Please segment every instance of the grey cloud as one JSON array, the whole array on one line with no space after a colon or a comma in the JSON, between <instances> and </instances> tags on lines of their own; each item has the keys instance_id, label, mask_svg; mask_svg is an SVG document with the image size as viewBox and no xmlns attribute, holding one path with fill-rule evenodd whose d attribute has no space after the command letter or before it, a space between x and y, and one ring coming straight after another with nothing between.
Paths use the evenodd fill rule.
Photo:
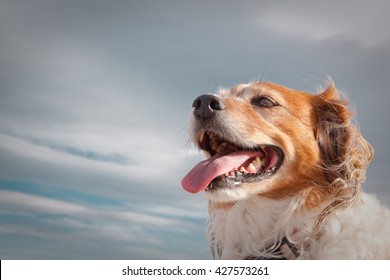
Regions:
<instances>
[{"instance_id":1,"label":"grey cloud","mask_svg":"<svg viewBox=\"0 0 390 280\"><path fill-rule=\"evenodd\" d=\"M351 0L345 1L318 1L300 0L300 1L277 3L270 2L259 11L260 17L259 22L276 31L284 34L288 36L294 36L320 42L328 40L335 42L340 41L351 40L365 47L374 47L390 40L390 35L387 28L388 24L387 12L390 8L390 4L386 0L372 1L355 1Z\"/></svg>"},{"instance_id":2,"label":"grey cloud","mask_svg":"<svg viewBox=\"0 0 390 280\"><path fill-rule=\"evenodd\" d=\"M203 228L202 224L185 221L182 217L178 218L174 215L170 217L165 217L155 212L147 214L131 209L110 207L88 206L32 195L10 191L0 190L0 213L12 212L16 220L7 224L0 224L0 234L14 235L14 239L23 238L35 238L36 244L27 245L39 253L29 256L34 259L47 257L57 259L67 257L75 258L74 254L88 254L88 250L94 250L98 255L93 257L89 255L89 258L116 258L120 256L127 259L132 258L151 258L152 255L141 254L134 252L134 248L154 248L154 252L162 258L166 258L173 255L173 250L164 248L166 242L171 242L174 235L178 242L182 242L188 232L200 232ZM127 247L127 258L119 252L115 255L99 253L102 244L106 247L121 246ZM17 254L9 252L10 246L3 243L2 257L21 258ZM66 249L62 251L62 245L71 242L72 254ZM26 216L30 221L20 224L18 217ZM51 244L52 249L48 251L45 244ZM158 234L165 231L170 234L166 235ZM193 258L187 254L185 258ZM101 226L104 220L105 226ZM78 244L78 248L72 244ZM168 254L164 257L164 252ZM83 258L86 256L78 256Z\"/></svg>"},{"instance_id":3,"label":"grey cloud","mask_svg":"<svg viewBox=\"0 0 390 280\"><path fill-rule=\"evenodd\" d=\"M366 189L380 195L384 201L390 201L390 192L386 184L390 179L387 171L389 107L387 84L390 63L388 22L386 1L329 1L323 2L301 1L219 1L95 1L5 0L0 2L0 155L0 180L18 180L38 182L56 190L67 189L87 195L95 195L123 201L150 203L167 216L181 208L186 220L191 221L191 216L205 208L205 199L201 196L191 196L180 189L180 181L185 172L201 158L187 143L187 122L193 100L197 95L255 79L267 80L315 93L330 75L339 87L345 90L356 109L363 133L376 149L375 159L369 171ZM178 244L168 244L172 250L165 256L204 257L207 245L192 254L179 249L186 244L184 239ZM7 240L0 240L9 256L25 256L17 245L22 239ZM164 256L146 245L130 248L146 258ZM63 253L70 258L101 256L93 247L88 247L84 255L73 252L73 247ZM107 254L126 258L131 250L115 244ZM54 243L50 241L48 245L36 246L25 244L39 254L45 254ZM194 247L205 245L196 234L188 234L188 240L196 239ZM121 165L112 164L117 155L128 160ZM108 161L98 161L88 158L88 154L103 158L110 156ZM140 213L150 213L153 209L141 209ZM67 240L62 240L60 245L67 248Z\"/></svg>"}]
</instances>

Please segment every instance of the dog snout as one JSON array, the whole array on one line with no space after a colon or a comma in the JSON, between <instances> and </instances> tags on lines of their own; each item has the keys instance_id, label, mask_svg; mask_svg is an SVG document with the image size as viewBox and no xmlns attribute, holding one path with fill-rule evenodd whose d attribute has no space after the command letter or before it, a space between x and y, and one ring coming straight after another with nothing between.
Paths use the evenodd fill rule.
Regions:
<instances>
[{"instance_id":1,"label":"dog snout","mask_svg":"<svg viewBox=\"0 0 390 280\"><path fill-rule=\"evenodd\" d=\"M196 98L193 103L192 106L194 109L194 116L199 119L206 120L211 118L217 113L225 109L225 106L222 100L218 96L210 94L205 94Z\"/></svg>"}]
</instances>

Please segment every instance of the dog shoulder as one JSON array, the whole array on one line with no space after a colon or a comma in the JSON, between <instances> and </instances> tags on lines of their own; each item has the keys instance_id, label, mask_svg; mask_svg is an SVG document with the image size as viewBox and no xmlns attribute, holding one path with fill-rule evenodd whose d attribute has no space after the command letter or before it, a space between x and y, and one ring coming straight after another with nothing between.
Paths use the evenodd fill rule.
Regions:
<instances>
[{"instance_id":1,"label":"dog shoulder","mask_svg":"<svg viewBox=\"0 0 390 280\"><path fill-rule=\"evenodd\" d=\"M370 194L364 193L359 201L357 201L353 207L335 213L326 219L321 235L317 241L312 243L308 258L313 259L390 259L390 253L390 225L388 222L390 219L390 210L378 202L377 198Z\"/></svg>"}]
</instances>

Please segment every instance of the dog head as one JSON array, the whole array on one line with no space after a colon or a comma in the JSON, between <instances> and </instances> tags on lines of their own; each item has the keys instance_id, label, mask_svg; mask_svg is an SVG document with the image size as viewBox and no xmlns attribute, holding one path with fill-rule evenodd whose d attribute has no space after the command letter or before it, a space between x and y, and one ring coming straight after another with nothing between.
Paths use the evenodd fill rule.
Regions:
<instances>
[{"instance_id":1,"label":"dog head","mask_svg":"<svg viewBox=\"0 0 390 280\"><path fill-rule=\"evenodd\" d=\"M217 95L208 94L200 96L194 100L190 134L196 146L205 152L207 159L194 167L182 180L183 188L193 194L204 190L211 201L231 202L257 195L275 199L281 199L297 195L304 195L306 204L310 207L315 206L330 196L351 195L351 191L342 192L347 187L358 187L365 178L365 170L372 157L373 151L370 145L365 141L351 121L351 115L346 99L341 99L332 81L324 92L314 95L266 82L259 82L251 84L238 85L228 90L220 90Z\"/></svg>"}]
</instances>

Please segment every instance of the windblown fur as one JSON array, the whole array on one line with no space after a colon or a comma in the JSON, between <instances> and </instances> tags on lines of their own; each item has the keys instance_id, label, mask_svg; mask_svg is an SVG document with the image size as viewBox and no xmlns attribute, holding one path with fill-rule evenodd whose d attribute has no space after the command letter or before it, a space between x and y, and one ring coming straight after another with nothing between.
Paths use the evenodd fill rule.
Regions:
<instances>
[{"instance_id":1,"label":"windblown fur","mask_svg":"<svg viewBox=\"0 0 390 280\"><path fill-rule=\"evenodd\" d=\"M366 180L366 170L373 156L373 148L362 136L353 120L353 115L346 99L342 98L332 81L324 92L313 95L265 82L257 82L249 84L240 85L228 90L220 90L216 96L219 103L215 108L213 114L206 119L195 115L192 119L190 133L195 144L206 152L206 156L210 157L210 148L206 149L200 140L205 132L211 131L235 146L250 149L267 145L278 146L283 152L283 162L274 174L256 182L242 182L235 188L229 187L205 188L206 196L209 200L209 212L210 216L207 233L213 256L217 259L244 259L250 256L258 258L284 257L276 250L283 238L287 238L299 253L297 259L390 259L390 211L379 203L374 196L363 193L361 184Z\"/></svg>"}]
</instances>

